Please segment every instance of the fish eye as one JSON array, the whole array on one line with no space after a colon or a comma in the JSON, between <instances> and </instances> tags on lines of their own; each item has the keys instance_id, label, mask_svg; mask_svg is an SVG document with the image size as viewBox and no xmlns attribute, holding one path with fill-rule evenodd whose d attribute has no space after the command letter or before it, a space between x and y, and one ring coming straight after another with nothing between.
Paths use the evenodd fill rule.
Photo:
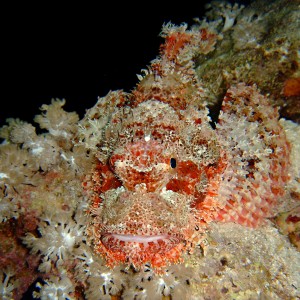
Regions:
<instances>
[{"instance_id":1,"label":"fish eye","mask_svg":"<svg viewBox=\"0 0 300 300\"><path fill-rule=\"evenodd\" d=\"M176 159L175 158L171 158L170 160L170 164L171 168L176 168Z\"/></svg>"}]
</instances>

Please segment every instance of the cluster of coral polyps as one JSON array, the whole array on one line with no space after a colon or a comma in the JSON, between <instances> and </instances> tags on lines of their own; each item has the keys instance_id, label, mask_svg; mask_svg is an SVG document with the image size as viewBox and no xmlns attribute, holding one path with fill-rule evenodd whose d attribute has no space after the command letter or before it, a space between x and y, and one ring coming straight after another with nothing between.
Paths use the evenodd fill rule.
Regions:
<instances>
[{"instance_id":1,"label":"cluster of coral polyps","mask_svg":"<svg viewBox=\"0 0 300 300\"><path fill-rule=\"evenodd\" d=\"M251 22L253 18L243 14L243 6L215 3L224 12L211 22L203 21L188 30L186 25L176 26L169 23L163 27L162 35L166 40L160 49L160 54L139 77L139 83L131 94L115 91L100 99L80 121L76 113L69 113L63 110L64 101L53 100L51 105L42 105L42 113L34 119L47 133L37 135L32 124L10 119L0 132L4 140L0 148L0 180L1 254L0 258L1 274L0 292L3 299L20 299L30 284L36 281L34 297L44 299L159 299L165 297L172 299L276 299L300 297L300 254L287 238L277 230L268 218L273 218L285 234L284 224L291 220L293 225L288 232L293 243L299 234L299 144L300 128L296 123L279 118L279 112L259 90L260 83L235 82L223 95L222 105L216 125L212 123L206 103L209 91L195 72L194 58L223 50L222 40L230 31L233 38L247 20ZM249 41L247 47L258 47Z\"/></svg>"}]
</instances>

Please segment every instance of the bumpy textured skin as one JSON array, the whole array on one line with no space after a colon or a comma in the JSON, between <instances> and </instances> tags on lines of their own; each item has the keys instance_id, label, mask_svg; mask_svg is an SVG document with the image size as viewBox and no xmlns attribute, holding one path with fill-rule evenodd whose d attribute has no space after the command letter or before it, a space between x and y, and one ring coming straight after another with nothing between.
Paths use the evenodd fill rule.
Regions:
<instances>
[{"instance_id":1,"label":"bumpy textured skin","mask_svg":"<svg viewBox=\"0 0 300 300\"><path fill-rule=\"evenodd\" d=\"M265 218L271 217L278 199L284 195L284 185L288 180L289 146L283 131L278 122L278 113L259 92L255 86L248 86L242 83L229 89L224 99L217 126L213 130L205 103L201 100L204 92L195 74L192 59L195 49L204 53L211 51L218 38L214 32L206 28L187 30L185 26L175 27L168 25L164 29L165 43L161 48L161 56L152 62L132 94L126 94L121 91L112 92L99 100L97 105L87 113L80 126L90 131L95 140L91 150L96 151L97 161L91 174L87 175L83 185L91 204L89 210L92 220L89 231L95 245L95 250L105 258L108 266L112 267L122 263L131 264L138 269L147 262L158 271L168 264L180 261L183 251L192 251L211 221L233 222L252 227L262 224ZM96 133L92 131L93 126L99 128Z\"/></svg>"}]
</instances>

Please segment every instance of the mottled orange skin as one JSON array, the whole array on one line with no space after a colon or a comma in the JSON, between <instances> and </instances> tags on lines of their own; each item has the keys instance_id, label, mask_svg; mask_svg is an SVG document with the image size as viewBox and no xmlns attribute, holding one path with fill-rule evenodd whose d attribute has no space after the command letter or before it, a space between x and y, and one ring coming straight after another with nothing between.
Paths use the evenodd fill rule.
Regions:
<instances>
[{"instance_id":1,"label":"mottled orange skin","mask_svg":"<svg viewBox=\"0 0 300 300\"><path fill-rule=\"evenodd\" d=\"M283 92L286 97L296 96L300 96L300 79L299 77L297 78L290 78L285 81L284 86Z\"/></svg>"},{"instance_id":2,"label":"mottled orange skin","mask_svg":"<svg viewBox=\"0 0 300 300\"><path fill-rule=\"evenodd\" d=\"M211 127L207 109L201 98L203 91L195 74L192 64L184 60L188 55L188 50L198 44L204 53L213 48L218 36L207 29L188 31L181 27L177 30L173 28L166 37L166 42L161 48L161 56L153 62L146 75L129 96L119 92L119 99L112 96L99 102L99 114L109 111L110 115L103 131L103 140L99 142L98 162L92 174L88 175L83 185L90 199L90 213L93 220L89 230L95 245L95 251L103 256L110 267L120 264L131 264L137 269L148 263L159 273L168 265L181 261L183 252L192 252L195 245L200 243L206 230L211 222L233 222L252 227L262 224L266 218L272 216L272 211L279 198L284 196L284 185L288 181L289 153L290 149L283 130L279 124L277 110L271 107L266 98L259 94L256 88L241 84L229 90L224 100L218 124L216 130Z\"/></svg>"}]
</instances>

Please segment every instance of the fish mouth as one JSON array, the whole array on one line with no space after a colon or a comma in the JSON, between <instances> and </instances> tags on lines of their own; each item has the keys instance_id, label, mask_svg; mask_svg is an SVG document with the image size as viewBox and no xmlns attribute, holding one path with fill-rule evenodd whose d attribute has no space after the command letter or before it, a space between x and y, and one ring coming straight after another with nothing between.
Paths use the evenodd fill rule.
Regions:
<instances>
[{"instance_id":1,"label":"fish mouth","mask_svg":"<svg viewBox=\"0 0 300 300\"><path fill-rule=\"evenodd\" d=\"M177 237L172 236L167 234L149 235L122 234L114 233L105 233L107 234L102 234L101 239L102 242L106 248L114 249L118 248L122 248L126 245L134 243L144 247L145 248L151 247L157 248L154 246L160 246L164 245L165 247L169 249L173 247L179 243L180 239Z\"/></svg>"}]
</instances>

